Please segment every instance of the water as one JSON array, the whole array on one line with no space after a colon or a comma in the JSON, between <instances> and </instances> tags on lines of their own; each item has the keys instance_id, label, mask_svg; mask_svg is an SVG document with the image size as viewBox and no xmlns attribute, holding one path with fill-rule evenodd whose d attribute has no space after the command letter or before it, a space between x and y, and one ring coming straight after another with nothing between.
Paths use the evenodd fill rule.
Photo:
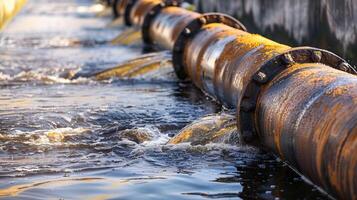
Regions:
<instances>
[{"instance_id":1,"label":"water","mask_svg":"<svg viewBox=\"0 0 357 200\"><path fill-rule=\"evenodd\" d=\"M222 107L202 94L189 83L179 82L166 67L151 75L104 79L99 81L89 76L71 79L80 72L100 72L140 56L142 51L138 45L128 46L112 45L111 41L123 30L120 26L112 26L110 17L95 17L102 7L93 5L90 0L30 0L20 15L0 34L0 199L210 199L214 198L237 199L250 199L254 198L273 199L309 198L326 199L326 196L310 185L283 163L271 155L255 147L239 144L212 143L207 145L167 144L169 140L188 124L209 114L222 112ZM153 54L159 58L163 53Z\"/></svg>"}]
</instances>

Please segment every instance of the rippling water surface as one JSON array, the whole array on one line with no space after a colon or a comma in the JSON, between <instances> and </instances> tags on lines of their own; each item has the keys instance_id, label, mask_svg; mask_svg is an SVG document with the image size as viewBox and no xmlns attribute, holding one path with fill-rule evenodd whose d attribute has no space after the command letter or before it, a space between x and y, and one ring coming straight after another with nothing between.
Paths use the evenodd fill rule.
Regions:
<instances>
[{"instance_id":1,"label":"rippling water surface","mask_svg":"<svg viewBox=\"0 0 357 200\"><path fill-rule=\"evenodd\" d=\"M207 98L189 83L179 83L171 72L163 73L162 78L148 78L114 79L99 81L89 78L69 79L76 73L82 71L96 71L107 69L125 61L139 56L142 50L137 45L131 46L112 45L110 41L123 31L121 27L107 27L111 20L109 17L97 17L96 13L100 10L100 6L94 6L90 0L30 0L20 15L0 34L0 198L9 199L214 199L218 198L237 199L250 199L254 198L275 199L310 198L325 199L326 197L296 174L283 163L257 148L244 145L213 144L192 146L187 144L167 145L169 139L190 123L209 114L222 112L221 106Z\"/></svg>"}]
</instances>

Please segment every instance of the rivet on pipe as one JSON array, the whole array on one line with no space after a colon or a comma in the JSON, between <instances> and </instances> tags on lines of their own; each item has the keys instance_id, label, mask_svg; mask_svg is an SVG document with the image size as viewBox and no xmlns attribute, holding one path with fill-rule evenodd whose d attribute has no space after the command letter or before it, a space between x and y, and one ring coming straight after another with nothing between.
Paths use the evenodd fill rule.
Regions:
<instances>
[{"instance_id":1,"label":"rivet on pipe","mask_svg":"<svg viewBox=\"0 0 357 200\"><path fill-rule=\"evenodd\" d=\"M339 69L346 72L349 71L350 65L348 63L344 62L343 62L338 66L338 70Z\"/></svg>"},{"instance_id":2,"label":"rivet on pipe","mask_svg":"<svg viewBox=\"0 0 357 200\"><path fill-rule=\"evenodd\" d=\"M191 30L189 28L185 28L184 31L185 35L189 36L191 34Z\"/></svg>"},{"instance_id":3,"label":"rivet on pipe","mask_svg":"<svg viewBox=\"0 0 357 200\"><path fill-rule=\"evenodd\" d=\"M262 72L259 72L255 74L253 78L256 82L264 84L265 83L268 81L268 78L266 74Z\"/></svg>"},{"instance_id":4,"label":"rivet on pipe","mask_svg":"<svg viewBox=\"0 0 357 200\"><path fill-rule=\"evenodd\" d=\"M283 55L282 58L283 62L288 65L286 66L289 67L289 65L294 63L295 62L293 58L290 53L287 53Z\"/></svg>"},{"instance_id":5,"label":"rivet on pipe","mask_svg":"<svg viewBox=\"0 0 357 200\"><path fill-rule=\"evenodd\" d=\"M322 54L321 51L313 51L312 58L313 61L319 63L320 62L322 58Z\"/></svg>"}]
</instances>

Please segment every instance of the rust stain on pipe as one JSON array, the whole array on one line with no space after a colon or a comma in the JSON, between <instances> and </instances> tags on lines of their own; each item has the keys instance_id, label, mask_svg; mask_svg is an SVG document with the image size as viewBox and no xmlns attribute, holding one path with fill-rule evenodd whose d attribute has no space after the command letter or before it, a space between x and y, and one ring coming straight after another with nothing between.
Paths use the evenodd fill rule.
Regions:
<instances>
[{"instance_id":1,"label":"rust stain on pipe","mask_svg":"<svg viewBox=\"0 0 357 200\"><path fill-rule=\"evenodd\" d=\"M156 17L152 23L149 29L149 35L152 41L158 46L164 49L172 50L176 41L180 34L191 21L201 16L201 14L194 12L189 11L179 7L167 7L162 10Z\"/></svg>"},{"instance_id":2,"label":"rust stain on pipe","mask_svg":"<svg viewBox=\"0 0 357 200\"><path fill-rule=\"evenodd\" d=\"M291 48L290 47L276 43L261 36L252 34L232 28L223 24L210 24L205 26L192 40L188 41L184 51L184 55L185 71L197 86L222 102L229 107L235 107L242 96L248 84L251 80L253 76L260 68L263 63L275 56Z\"/></svg>"},{"instance_id":3,"label":"rust stain on pipe","mask_svg":"<svg viewBox=\"0 0 357 200\"><path fill-rule=\"evenodd\" d=\"M309 47L292 48L288 46L274 42L259 35L247 33L237 22L235 27L227 23L216 23L220 20L226 21L227 17L220 15L204 15L176 7L165 7L153 18L148 29L149 40L158 47L165 49L173 50L175 59L175 53L179 53L178 59L181 63L178 76L183 77L188 76L195 84L209 95L217 99L227 106L237 109L237 128L244 134L248 131L256 134L264 145L286 160L300 172L334 196L343 199L357 199L357 78L355 70L348 65L343 59L327 51ZM142 25L143 19L140 13L144 13L147 18L151 3L157 3L156 0L142 0L145 8L137 6L138 14L133 13L132 17L137 25ZM237 26L243 29L238 31Z\"/></svg>"},{"instance_id":4,"label":"rust stain on pipe","mask_svg":"<svg viewBox=\"0 0 357 200\"><path fill-rule=\"evenodd\" d=\"M296 64L291 60L292 64L273 81L275 87L264 88L258 101L244 101L251 95L249 86L254 80L259 70L271 60L282 55L286 52L292 51L291 47L279 44L259 36L236 30L221 24L209 24L201 29L193 39L188 41L184 51L184 61L185 71L196 85L207 93L230 107L237 107L238 112L243 109L256 111L255 128L258 132L262 143L284 159L315 183L330 192L333 196L348 199L354 199L357 195L357 173L357 77L321 64ZM237 115L238 122L242 120L242 115ZM238 129L242 131L241 124L238 124Z\"/></svg>"},{"instance_id":5,"label":"rust stain on pipe","mask_svg":"<svg viewBox=\"0 0 357 200\"><path fill-rule=\"evenodd\" d=\"M114 13L116 16L117 17L123 17L125 15L125 11L130 0L115 0L115 3L113 5Z\"/></svg>"},{"instance_id":6,"label":"rust stain on pipe","mask_svg":"<svg viewBox=\"0 0 357 200\"><path fill-rule=\"evenodd\" d=\"M154 7L164 2L161 0L140 0L142 1L137 1L132 8L130 14L130 20L132 25L137 26L142 26L145 18Z\"/></svg>"},{"instance_id":7,"label":"rust stain on pipe","mask_svg":"<svg viewBox=\"0 0 357 200\"><path fill-rule=\"evenodd\" d=\"M256 112L257 129L261 140L267 147L292 164L298 170L315 183L330 191L334 196L345 199L355 199L357 195L357 84L357 77L320 64L310 63L308 64L294 64L280 74L263 89L259 97Z\"/></svg>"}]
</instances>

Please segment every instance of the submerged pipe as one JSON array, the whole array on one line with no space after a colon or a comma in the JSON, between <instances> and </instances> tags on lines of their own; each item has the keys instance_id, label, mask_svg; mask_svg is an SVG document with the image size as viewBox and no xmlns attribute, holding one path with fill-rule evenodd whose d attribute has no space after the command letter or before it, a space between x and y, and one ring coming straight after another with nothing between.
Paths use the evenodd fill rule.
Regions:
<instances>
[{"instance_id":1,"label":"submerged pipe","mask_svg":"<svg viewBox=\"0 0 357 200\"><path fill-rule=\"evenodd\" d=\"M28 0L0 0L0 30L17 14L26 2Z\"/></svg>"},{"instance_id":2,"label":"submerged pipe","mask_svg":"<svg viewBox=\"0 0 357 200\"><path fill-rule=\"evenodd\" d=\"M138 19L135 23L142 26L144 41L159 48L173 50L173 60L176 73L182 79L189 78L200 88L211 96L219 100L228 107L237 108L237 127L247 141L258 137L262 144L288 162L301 173L335 197L346 199L357 199L357 82L356 71L341 58L328 51L309 47L294 48L274 42L261 36L246 32L243 25L229 16L215 13L207 14L200 14L177 7L163 7L159 9L152 9L148 12L137 12L134 16ZM148 0L141 0L146 4Z\"/></svg>"}]
</instances>

